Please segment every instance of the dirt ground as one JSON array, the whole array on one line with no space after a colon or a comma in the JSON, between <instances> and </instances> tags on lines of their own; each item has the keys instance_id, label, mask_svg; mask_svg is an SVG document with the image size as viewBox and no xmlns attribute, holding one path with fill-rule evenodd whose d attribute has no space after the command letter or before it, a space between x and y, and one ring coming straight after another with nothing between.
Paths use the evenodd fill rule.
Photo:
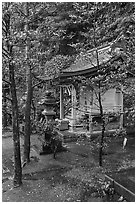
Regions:
<instances>
[{"instance_id":1,"label":"dirt ground","mask_svg":"<svg viewBox=\"0 0 137 204\"><path fill-rule=\"evenodd\" d=\"M106 200L102 195L102 190L101 188L104 182L104 176L106 172L112 172L133 167L135 163L134 152L134 141L130 141L125 150L122 149L122 145L120 140L110 141L108 146L106 147L103 158L103 167L99 167L98 163L98 159L97 140L92 141L86 140L80 140L76 142L66 143L67 151L61 152L57 154L57 158L53 160L53 155L50 154L46 155L39 155L37 151L34 150L34 145L37 146L36 142L36 138L33 134L33 142L31 150L31 162L23 168L23 176L22 180L23 182L22 186L17 188L13 188L12 182L13 172L13 156L12 139L11 134L7 134L2 141L2 148L3 174L3 188L2 201L5 202L102 202ZM21 150L23 147L23 141L21 138Z\"/></svg>"}]
</instances>

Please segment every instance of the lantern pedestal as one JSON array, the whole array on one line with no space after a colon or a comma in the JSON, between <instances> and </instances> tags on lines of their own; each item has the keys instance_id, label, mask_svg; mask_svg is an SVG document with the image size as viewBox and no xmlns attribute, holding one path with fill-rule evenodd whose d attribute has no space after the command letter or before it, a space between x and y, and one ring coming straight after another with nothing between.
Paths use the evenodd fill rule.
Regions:
<instances>
[{"instance_id":1,"label":"lantern pedestal","mask_svg":"<svg viewBox=\"0 0 137 204\"><path fill-rule=\"evenodd\" d=\"M44 111L41 113L44 115L45 119L45 124L44 122L45 127L49 127L48 126L48 124L54 124L55 122L55 117L56 113L54 111L54 107L56 103L56 101L54 97L53 97L51 92L49 91L47 91L44 98L43 98L39 104L44 108ZM52 132L52 129L50 130L46 128L45 129L45 131L40 139L42 143L41 147L41 151L40 154L49 153L53 152L52 151L49 144L49 139L50 139L52 135L51 136Z\"/></svg>"},{"instance_id":2,"label":"lantern pedestal","mask_svg":"<svg viewBox=\"0 0 137 204\"><path fill-rule=\"evenodd\" d=\"M64 151L64 148L62 146L62 141L60 137L59 136L58 131L57 131L52 127L56 124L55 119L56 111L55 113L54 109L56 102L55 98L53 97L51 92L49 91L47 91L45 97L40 103L40 105L42 105L44 109L45 110L41 113L45 116L45 131L43 133L42 137L40 139L42 143L41 147L41 151L40 154L44 154L55 153L53 152L57 151L55 152ZM54 154L54 158L55 158L55 154Z\"/></svg>"}]
</instances>

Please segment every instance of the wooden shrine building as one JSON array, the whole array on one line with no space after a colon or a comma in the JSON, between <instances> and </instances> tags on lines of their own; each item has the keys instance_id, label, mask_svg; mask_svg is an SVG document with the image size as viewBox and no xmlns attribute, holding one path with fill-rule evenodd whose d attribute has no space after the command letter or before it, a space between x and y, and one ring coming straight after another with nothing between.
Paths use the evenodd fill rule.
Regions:
<instances>
[{"instance_id":1,"label":"wooden shrine building","mask_svg":"<svg viewBox=\"0 0 137 204\"><path fill-rule=\"evenodd\" d=\"M92 49L86 54L82 56L78 59L68 68L62 71L59 77L60 79L60 119L65 121L65 119L69 120L70 124L73 128L73 129L79 126L80 122L84 115L88 116L89 130L92 131L99 130L95 123L98 119L99 122L99 110L98 103L95 91L91 87L87 85L87 86L81 84L80 83L78 87L75 82L76 82L75 78L78 76L91 77L95 77L97 74L97 54L95 49ZM102 101L103 109L105 113L109 113L111 116L110 121L115 121L110 128L116 128L123 126L123 96L121 88L112 88L106 91L102 97ZM103 68L102 67L109 62L118 59L120 55L117 55L117 59L113 57L113 52L120 52L120 48L116 47L114 50L110 43L109 45L98 48L98 55L99 67ZM70 96L71 106L71 110L69 114L65 115L64 99L64 95L67 91ZM113 115L118 112L120 112L120 116L117 120Z\"/></svg>"}]
</instances>

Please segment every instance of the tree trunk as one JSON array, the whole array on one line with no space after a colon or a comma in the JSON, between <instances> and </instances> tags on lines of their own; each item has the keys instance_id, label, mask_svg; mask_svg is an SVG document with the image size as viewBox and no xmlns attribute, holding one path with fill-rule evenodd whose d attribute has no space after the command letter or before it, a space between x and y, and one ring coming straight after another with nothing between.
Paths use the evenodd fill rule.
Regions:
<instances>
[{"instance_id":1,"label":"tree trunk","mask_svg":"<svg viewBox=\"0 0 137 204\"><path fill-rule=\"evenodd\" d=\"M99 87L98 99L100 111L101 120L102 124L101 135L100 145L99 152L99 166L102 166L102 159L103 145L104 140L105 128L105 121L103 115L104 117L103 110L103 109L101 97L101 83L99 79L98 89ZM97 70L99 70L99 61L98 52L96 49L97 64ZM95 35L95 30L94 33L94 43L96 48L96 42L95 38L96 40Z\"/></svg>"},{"instance_id":2,"label":"tree trunk","mask_svg":"<svg viewBox=\"0 0 137 204\"><path fill-rule=\"evenodd\" d=\"M105 131L105 124L103 119L102 125L101 138L99 152L99 166L102 166L102 160L103 146L104 139Z\"/></svg>"},{"instance_id":3,"label":"tree trunk","mask_svg":"<svg viewBox=\"0 0 137 204\"><path fill-rule=\"evenodd\" d=\"M36 118L36 108L33 100L32 99L32 103L33 115L33 120L37 119Z\"/></svg>"},{"instance_id":4,"label":"tree trunk","mask_svg":"<svg viewBox=\"0 0 137 204\"><path fill-rule=\"evenodd\" d=\"M100 113L102 124L101 138L99 152L99 166L102 166L102 158L103 144L104 140L105 126L105 121L103 115L104 117L103 113L103 109L101 97L101 83L99 79L98 89L99 87L98 99L100 111ZM95 20L96 16L93 17L95 17L94 20L94 24L93 28L94 32L94 43L95 49L96 47L97 49L96 36L96 27ZM99 66L99 61L98 50L96 49L96 53L97 65L97 69L98 71L100 67ZM96 10L98 9L97 7Z\"/></svg>"},{"instance_id":5,"label":"tree trunk","mask_svg":"<svg viewBox=\"0 0 137 204\"><path fill-rule=\"evenodd\" d=\"M99 102L100 112L102 124L101 137L100 143L99 154L99 166L102 166L102 159L103 145L104 140L105 128L105 121L103 115L103 109L102 104L100 90L99 92ZM100 88L100 80L99 82L99 90Z\"/></svg>"},{"instance_id":6,"label":"tree trunk","mask_svg":"<svg viewBox=\"0 0 137 204\"><path fill-rule=\"evenodd\" d=\"M9 65L9 78L11 83L11 87L12 105L12 120L13 136L14 154L14 178L13 183L14 181L14 187L20 186L22 183L22 172L21 163L20 146L20 138L19 131L18 114L18 106L16 92L16 88L14 76L14 66L11 61Z\"/></svg>"},{"instance_id":7,"label":"tree trunk","mask_svg":"<svg viewBox=\"0 0 137 204\"><path fill-rule=\"evenodd\" d=\"M20 137L19 132L18 113L18 105L16 91L16 87L14 73L13 55L11 42L10 41L10 25L11 17L10 13L8 13L6 18L5 19L6 29L5 34L8 40L7 39L6 44L5 46L8 53L8 57L7 60L9 67L9 73L10 89L12 101L11 103L12 109L12 120L13 138L13 143L14 149L13 147L14 155L14 177L13 181L14 187L20 186L22 183L22 171L21 164L20 145ZM10 5L10 2L7 2L7 3L6 7L7 11Z\"/></svg>"},{"instance_id":8,"label":"tree trunk","mask_svg":"<svg viewBox=\"0 0 137 204\"><path fill-rule=\"evenodd\" d=\"M31 111L31 104L33 92L32 85L32 77L31 68L28 62L28 57L29 51L28 53L29 45L29 41L27 38L26 44L26 48L25 52L26 56L26 77L27 91L27 95L25 109L25 121L24 144L24 162L26 163L30 162L30 143L31 127L31 117L30 119ZM26 19L26 23L25 27L26 35L28 35L28 22L27 22L29 14L28 6L28 2L26 2L25 5L25 10L27 18Z\"/></svg>"},{"instance_id":9,"label":"tree trunk","mask_svg":"<svg viewBox=\"0 0 137 204\"><path fill-rule=\"evenodd\" d=\"M26 100L25 113L25 127L24 142L24 162L29 162L30 160L30 143L31 127L31 116L30 118L31 112L31 104L33 92L32 87L32 78L31 69L28 70L27 81L27 96Z\"/></svg>"},{"instance_id":10,"label":"tree trunk","mask_svg":"<svg viewBox=\"0 0 137 204\"><path fill-rule=\"evenodd\" d=\"M3 128L6 128L8 126L7 117L7 103L6 96L6 92L7 91L3 90L3 118L2 125L3 123Z\"/></svg>"}]
</instances>

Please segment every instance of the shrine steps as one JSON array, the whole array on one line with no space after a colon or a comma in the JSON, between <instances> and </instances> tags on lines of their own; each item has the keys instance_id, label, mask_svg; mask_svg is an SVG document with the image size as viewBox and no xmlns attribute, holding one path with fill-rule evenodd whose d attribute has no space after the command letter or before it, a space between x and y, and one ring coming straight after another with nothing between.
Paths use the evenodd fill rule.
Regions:
<instances>
[{"instance_id":1,"label":"shrine steps","mask_svg":"<svg viewBox=\"0 0 137 204\"><path fill-rule=\"evenodd\" d=\"M85 133L87 132L75 132L70 130L66 130L64 131L60 131L60 133L62 137L63 143L76 142L78 140L83 139L81 140L86 139L91 138Z\"/></svg>"},{"instance_id":2,"label":"shrine steps","mask_svg":"<svg viewBox=\"0 0 137 204\"><path fill-rule=\"evenodd\" d=\"M76 142L78 140L93 140L99 136L100 134L101 136L101 131L95 131L91 133L88 131L81 129L77 129L77 128L73 130L71 129L63 131L59 131L61 135L62 139L64 143L71 142ZM106 134L110 136L112 134L117 130L115 129L113 130L111 130L105 131Z\"/></svg>"}]
</instances>

